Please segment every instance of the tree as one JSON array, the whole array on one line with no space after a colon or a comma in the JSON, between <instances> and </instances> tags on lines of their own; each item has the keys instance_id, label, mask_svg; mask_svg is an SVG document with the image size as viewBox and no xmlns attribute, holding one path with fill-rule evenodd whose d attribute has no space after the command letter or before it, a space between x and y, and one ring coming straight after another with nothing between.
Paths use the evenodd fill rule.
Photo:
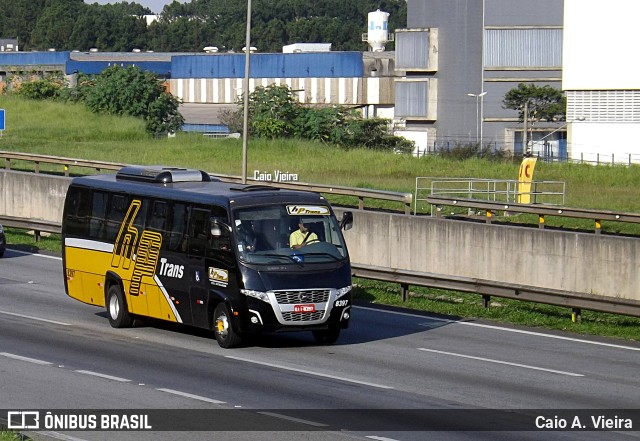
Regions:
<instances>
[{"instance_id":1,"label":"tree","mask_svg":"<svg viewBox=\"0 0 640 441\"><path fill-rule=\"evenodd\" d=\"M525 106L527 109L527 117L528 121L564 121L566 118L566 98L561 91L550 86L546 85L541 87L534 84L527 85L520 83L517 87L508 91L503 100L503 108L517 110L519 114L520 121L524 121Z\"/></svg>"},{"instance_id":2,"label":"tree","mask_svg":"<svg viewBox=\"0 0 640 441\"><path fill-rule=\"evenodd\" d=\"M85 102L92 111L106 113L114 115L128 115L145 119L146 129L149 133L156 134L164 132L174 132L180 129L185 120L178 111L179 102L176 98L166 92L163 86L152 73L142 71L139 67L130 66L123 68L115 65L106 69L96 77L95 86L88 91Z\"/></svg>"},{"instance_id":3,"label":"tree","mask_svg":"<svg viewBox=\"0 0 640 441\"><path fill-rule=\"evenodd\" d=\"M400 153L408 153L413 151L414 143L401 137L389 134L389 121L381 118L363 119L356 110L340 106L322 107L318 108L302 106L295 98L290 88L286 85L271 85L267 87L258 87L249 95L249 130L252 135L265 138L290 137L317 140L348 148L363 148L381 150L389 150ZM224 117L237 125L240 109L234 114L228 114Z\"/></svg>"}]
</instances>

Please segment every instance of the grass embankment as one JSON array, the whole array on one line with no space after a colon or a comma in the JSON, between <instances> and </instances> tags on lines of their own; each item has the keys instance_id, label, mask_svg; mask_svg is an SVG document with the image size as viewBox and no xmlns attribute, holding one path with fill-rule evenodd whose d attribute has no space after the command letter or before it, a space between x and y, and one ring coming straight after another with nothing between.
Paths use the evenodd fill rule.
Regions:
<instances>
[{"instance_id":1,"label":"grass embankment","mask_svg":"<svg viewBox=\"0 0 640 441\"><path fill-rule=\"evenodd\" d=\"M133 118L94 115L81 105L26 101L13 97L0 96L0 107L6 109L6 131L0 141L0 150L5 150L137 164L161 164L200 168L212 173L241 175L242 141L232 139L214 140L195 134L183 133L174 138L153 139L144 132L144 123ZM249 176L256 170L272 173L276 170L298 174L300 181L414 193L416 176L503 179L517 179L519 162L493 162L485 160L452 161L433 156L420 158L363 150L345 150L320 143L295 140L264 141L251 139L249 144L248 169ZM423 288L413 288L410 301L402 305L397 285L357 279L356 296L373 302L398 305L462 317L480 317L500 321L640 340L640 319L584 311L581 322L571 323L569 309L496 298L489 309L482 308L481 296ZM550 181L565 181L567 188L566 205L575 207L640 212L640 199L636 197L640 184L640 167L600 166L555 163L549 164L540 162L536 167L534 179ZM60 251L59 239L55 237L34 243L33 238L22 232L9 230L9 244ZM592 222L558 218L546 220L547 226L561 226L593 230ZM640 234L640 229L633 224L603 223L603 231ZM333 203L356 203L348 198L331 197ZM514 216L509 221L527 220L527 216ZM384 208L401 209L397 205L379 204Z\"/></svg>"},{"instance_id":2,"label":"grass embankment","mask_svg":"<svg viewBox=\"0 0 640 441\"><path fill-rule=\"evenodd\" d=\"M28 441L32 438L28 438L18 433L11 431L3 429L1 429L0 432L0 441Z\"/></svg>"}]
</instances>

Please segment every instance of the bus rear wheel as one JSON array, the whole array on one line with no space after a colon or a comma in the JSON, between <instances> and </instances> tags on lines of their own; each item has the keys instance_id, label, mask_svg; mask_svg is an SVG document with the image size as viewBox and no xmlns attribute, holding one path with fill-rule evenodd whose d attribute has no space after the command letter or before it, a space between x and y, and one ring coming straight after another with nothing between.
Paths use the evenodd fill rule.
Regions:
<instances>
[{"instance_id":1,"label":"bus rear wheel","mask_svg":"<svg viewBox=\"0 0 640 441\"><path fill-rule=\"evenodd\" d=\"M242 340L241 336L233 329L231 322L231 317L228 306L224 303L220 303L215 307L213 325L216 339L220 347L227 349L239 346L241 344Z\"/></svg>"},{"instance_id":2,"label":"bus rear wheel","mask_svg":"<svg viewBox=\"0 0 640 441\"><path fill-rule=\"evenodd\" d=\"M331 328L326 330L312 331L313 336L316 343L323 345L331 345L335 343L338 339L340 334L340 328Z\"/></svg>"},{"instance_id":3,"label":"bus rear wheel","mask_svg":"<svg viewBox=\"0 0 640 441\"><path fill-rule=\"evenodd\" d=\"M111 326L115 328L124 328L131 327L133 323L133 318L128 311L124 296L120 286L116 284L112 284L109 288L107 294L107 300L106 304L109 321Z\"/></svg>"}]
</instances>

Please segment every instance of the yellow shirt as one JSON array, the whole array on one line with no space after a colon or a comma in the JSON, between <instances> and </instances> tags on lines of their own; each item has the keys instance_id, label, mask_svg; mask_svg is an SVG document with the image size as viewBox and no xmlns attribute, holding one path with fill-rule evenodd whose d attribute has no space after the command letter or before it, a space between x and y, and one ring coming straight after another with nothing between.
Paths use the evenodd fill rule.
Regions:
<instances>
[{"instance_id":1,"label":"yellow shirt","mask_svg":"<svg viewBox=\"0 0 640 441\"><path fill-rule=\"evenodd\" d=\"M301 245L303 243L304 239L307 235L307 233L303 233L299 230L295 230L290 236L289 244L292 249L295 246ZM308 236L305 244L313 243L318 241L318 237L315 233L311 232Z\"/></svg>"}]
</instances>

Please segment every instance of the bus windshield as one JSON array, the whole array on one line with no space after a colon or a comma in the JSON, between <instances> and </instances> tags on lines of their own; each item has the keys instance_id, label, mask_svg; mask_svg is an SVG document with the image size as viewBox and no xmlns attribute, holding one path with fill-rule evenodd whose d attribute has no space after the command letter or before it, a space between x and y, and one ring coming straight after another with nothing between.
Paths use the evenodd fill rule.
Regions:
<instances>
[{"instance_id":1,"label":"bus windshield","mask_svg":"<svg viewBox=\"0 0 640 441\"><path fill-rule=\"evenodd\" d=\"M237 249L241 260L248 263L260 264L299 265L315 263L324 263L342 261L347 257L346 247L337 221L327 206L308 206L283 204L236 209L233 214L233 224Z\"/></svg>"}]
</instances>

